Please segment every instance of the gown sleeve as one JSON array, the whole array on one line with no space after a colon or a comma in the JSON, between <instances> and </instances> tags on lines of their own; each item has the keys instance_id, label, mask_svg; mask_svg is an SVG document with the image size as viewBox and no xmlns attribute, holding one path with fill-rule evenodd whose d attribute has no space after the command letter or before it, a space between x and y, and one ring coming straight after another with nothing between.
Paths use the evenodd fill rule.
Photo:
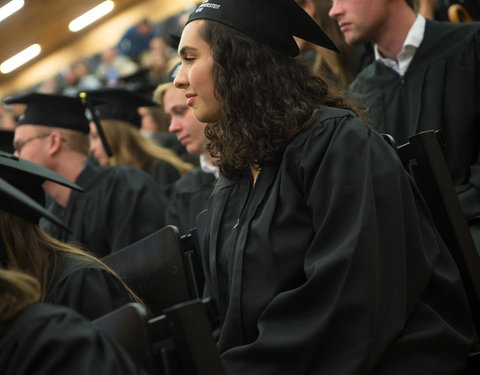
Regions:
<instances>
[{"instance_id":1,"label":"gown sleeve","mask_svg":"<svg viewBox=\"0 0 480 375\"><path fill-rule=\"evenodd\" d=\"M161 161L154 165L154 167L150 170L150 174L160 187L164 188L167 191L172 184L180 178L180 174L176 168L173 165L166 161Z\"/></svg>"},{"instance_id":2,"label":"gown sleeve","mask_svg":"<svg viewBox=\"0 0 480 375\"><path fill-rule=\"evenodd\" d=\"M2 375L46 375L50 374L61 375L87 375L91 374L114 375L147 375L146 372L136 366L125 351L121 347L99 332L87 321L78 314L66 308L44 304L35 304L28 307L13 319L2 324L8 326L5 331L0 325L0 367Z\"/></svg>"},{"instance_id":3,"label":"gown sleeve","mask_svg":"<svg viewBox=\"0 0 480 375\"><path fill-rule=\"evenodd\" d=\"M147 173L132 167L117 167L115 174L105 187L105 191L104 196L107 202L97 202L107 207L104 211L106 234L109 238L110 248L114 251L121 249L126 246L147 236L164 226L164 213L167 203L167 197L153 180ZM128 180L128 184L124 182Z\"/></svg>"},{"instance_id":4,"label":"gown sleeve","mask_svg":"<svg viewBox=\"0 0 480 375\"><path fill-rule=\"evenodd\" d=\"M466 301L455 265L440 241L429 216L391 148L377 134L366 127L359 119L347 118L327 121L293 147L288 147L279 170L280 188L272 187L272 192L279 195L270 209L264 206L257 222L250 223L248 244L261 241L260 235L269 239L263 244L283 260L276 265L263 263L262 245L248 256L256 258L257 268L243 269L242 304L243 324L257 328L254 340L229 348L221 354L228 374L388 374L425 373L450 374L464 367L473 340L472 327L466 306ZM281 290L273 291L256 317L248 323L248 306L255 306L267 285L262 286L263 274L276 275L284 281ZM269 226L265 221L267 216L277 223ZM442 348L450 350L447 356L439 355ZM283 211L290 204L291 210ZM298 266L301 271L292 271Z\"/></svg>"},{"instance_id":5,"label":"gown sleeve","mask_svg":"<svg viewBox=\"0 0 480 375\"><path fill-rule=\"evenodd\" d=\"M45 299L45 302L69 307L75 310L89 320L93 320L126 304L134 301L120 280L110 272L104 268L91 266L86 266L66 271L64 275L56 279L53 286L49 291Z\"/></svg>"}]
</instances>

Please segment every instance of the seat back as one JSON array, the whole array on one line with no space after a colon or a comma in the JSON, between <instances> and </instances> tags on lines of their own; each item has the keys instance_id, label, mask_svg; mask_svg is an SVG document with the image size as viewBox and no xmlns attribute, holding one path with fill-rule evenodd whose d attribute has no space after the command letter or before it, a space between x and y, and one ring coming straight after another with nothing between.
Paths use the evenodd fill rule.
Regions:
<instances>
[{"instance_id":1,"label":"seat back","mask_svg":"<svg viewBox=\"0 0 480 375\"><path fill-rule=\"evenodd\" d=\"M121 346L130 356L132 360L150 374L156 374L154 363L153 345L149 335L147 311L140 303L129 303L91 322L96 328Z\"/></svg>"},{"instance_id":2,"label":"seat back","mask_svg":"<svg viewBox=\"0 0 480 375\"><path fill-rule=\"evenodd\" d=\"M148 323L150 336L152 339L157 366L162 369L165 374L178 375L224 375L223 365L219 357L212 331L212 327L216 322L218 317L210 299L188 301L171 307L165 310L165 313L160 316L150 319Z\"/></svg>"},{"instance_id":3,"label":"seat back","mask_svg":"<svg viewBox=\"0 0 480 375\"><path fill-rule=\"evenodd\" d=\"M182 257L187 285L189 290L189 294L192 299L197 299L202 297L203 293L203 287L205 280L203 269L199 252L200 250L199 246L200 246L197 229L193 227L189 232L181 237Z\"/></svg>"},{"instance_id":4,"label":"seat back","mask_svg":"<svg viewBox=\"0 0 480 375\"><path fill-rule=\"evenodd\" d=\"M185 275L184 262L182 258L183 251L182 241L175 226L167 226L134 243L103 258L102 261L114 270L122 279L145 303L154 315L162 314L165 308L192 299Z\"/></svg>"},{"instance_id":5,"label":"seat back","mask_svg":"<svg viewBox=\"0 0 480 375\"><path fill-rule=\"evenodd\" d=\"M480 332L480 258L475 246L465 217L456 193L443 153L443 140L440 132L431 130L419 133L409 138L409 142L396 147L399 156L407 171L411 174L425 201L431 213L437 229L451 253L460 271L467 294L477 332ZM393 139L389 136L384 136L391 145L395 147Z\"/></svg>"},{"instance_id":6,"label":"seat back","mask_svg":"<svg viewBox=\"0 0 480 375\"><path fill-rule=\"evenodd\" d=\"M196 227L197 233L199 250L200 249L202 248L199 246L203 246L204 240L206 235L207 227L207 209L205 209L198 214L195 221L196 223Z\"/></svg>"},{"instance_id":7,"label":"seat back","mask_svg":"<svg viewBox=\"0 0 480 375\"><path fill-rule=\"evenodd\" d=\"M205 279L201 256L202 247L205 239L206 231L206 224L207 210L205 209L198 214L195 221L196 226L189 231L186 235L182 236L183 244L183 256L187 280L192 298L201 298L203 295L203 290L205 282Z\"/></svg>"}]
</instances>

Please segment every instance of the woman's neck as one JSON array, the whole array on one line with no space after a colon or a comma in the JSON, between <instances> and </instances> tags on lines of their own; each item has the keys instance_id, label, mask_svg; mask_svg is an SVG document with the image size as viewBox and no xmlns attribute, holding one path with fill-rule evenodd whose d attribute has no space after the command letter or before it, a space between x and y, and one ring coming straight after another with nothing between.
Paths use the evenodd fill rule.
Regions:
<instances>
[{"instance_id":1,"label":"woman's neck","mask_svg":"<svg viewBox=\"0 0 480 375\"><path fill-rule=\"evenodd\" d=\"M253 167L250 168L253 180L253 185L254 187L257 180L258 176L260 172L260 170Z\"/></svg>"}]
</instances>

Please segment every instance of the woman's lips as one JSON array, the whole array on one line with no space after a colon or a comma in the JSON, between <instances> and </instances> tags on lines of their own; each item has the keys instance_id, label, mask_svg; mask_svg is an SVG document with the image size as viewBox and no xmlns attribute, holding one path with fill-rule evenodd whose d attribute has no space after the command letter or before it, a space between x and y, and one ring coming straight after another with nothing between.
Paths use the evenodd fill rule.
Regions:
<instances>
[{"instance_id":1,"label":"woman's lips","mask_svg":"<svg viewBox=\"0 0 480 375\"><path fill-rule=\"evenodd\" d=\"M195 99L196 95L191 94L187 94L185 95L187 99L187 105L190 106L192 105Z\"/></svg>"}]
</instances>

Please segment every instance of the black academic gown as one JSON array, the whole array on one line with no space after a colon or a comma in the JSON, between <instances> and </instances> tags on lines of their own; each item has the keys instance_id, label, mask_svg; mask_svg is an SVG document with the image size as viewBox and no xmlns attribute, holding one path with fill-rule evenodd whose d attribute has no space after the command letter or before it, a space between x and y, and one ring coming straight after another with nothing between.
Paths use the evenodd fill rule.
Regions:
<instances>
[{"instance_id":1,"label":"black academic gown","mask_svg":"<svg viewBox=\"0 0 480 375\"><path fill-rule=\"evenodd\" d=\"M351 85L351 90L365 98L369 107L369 113L378 131L392 135L399 144L407 142L408 137L425 130L442 129L446 143L445 157L464 212L470 223L480 220L480 23L472 23L456 24L427 21L423 41L417 50L408 69L403 77L380 62L374 62L362 71Z\"/></svg>"},{"instance_id":2,"label":"black academic gown","mask_svg":"<svg viewBox=\"0 0 480 375\"><path fill-rule=\"evenodd\" d=\"M98 263L84 256L69 254L58 254L56 263L51 265L48 287L46 294L45 302L53 304L66 306L75 310L89 320L93 320L114 310L130 302L134 302L127 290L118 278Z\"/></svg>"},{"instance_id":3,"label":"black academic gown","mask_svg":"<svg viewBox=\"0 0 480 375\"><path fill-rule=\"evenodd\" d=\"M165 219L166 225L173 225L177 227L182 235L189 232L188 231L196 226L196 217L201 211L207 208L207 202L213 188L216 179L215 175L203 171L200 167L197 167L186 174L174 184L168 206L165 215Z\"/></svg>"},{"instance_id":4,"label":"black academic gown","mask_svg":"<svg viewBox=\"0 0 480 375\"><path fill-rule=\"evenodd\" d=\"M161 161L155 164L154 164L152 168L148 172L161 188L167 188L174 183L180 178L180 174L176 168L171 164L165 161Z\"/></svg>"},{"instance_id":5,"label":"black academic gown","mask_svg":"<svg viewBox=\"0 0 480 375\"><path fill-rule=\"evenodd\" d=\"M36 303L27 307L15 317L6 322L0 324L0 374L5 375L90 375L94 374L109 375L148 375L137 367L122 348L111 340L100 333L85 319L70 309L54 305Z\"/></svg>"},{"instance_id":6,"label":"black academic gown","mask_svg":"<svg viewBox=\"0 0 480 375\"><path fill-rule=\"evenodd\" d=\"M299 135L285 148L280 164L263 166L253 189L250 176L234 182L219 179L208 204L206 252L202 254L206 278L207 293L217 301L222 320L218 346L228 374L343 374L461 374L474 340L472 323L458 270L433 226L432 220L393 149L378 134L349 112L343 110L322 108L317 121Z\"/></svg>"},{"instance_id":7,"label":"black academic gown","mask_svg":"<svg viewBox=\"0 0 480 375\"><path fill-rule=\"evenodd\" d=\"M58 217L64 220L65 224L70 228L71 233L43 219L39 224L45 231L53 237L64 242L73 242L81 244L98 257L103 257L136 241L143 238L164 226L164 214L167 202L166 196L151 177L145 172L135 167L118 166L110 167L103 167L88 165L81 173L75 182L84 189L84 193L73 191L65 208L51 200L47 208Z\"/></svg>"}]
</instances>

